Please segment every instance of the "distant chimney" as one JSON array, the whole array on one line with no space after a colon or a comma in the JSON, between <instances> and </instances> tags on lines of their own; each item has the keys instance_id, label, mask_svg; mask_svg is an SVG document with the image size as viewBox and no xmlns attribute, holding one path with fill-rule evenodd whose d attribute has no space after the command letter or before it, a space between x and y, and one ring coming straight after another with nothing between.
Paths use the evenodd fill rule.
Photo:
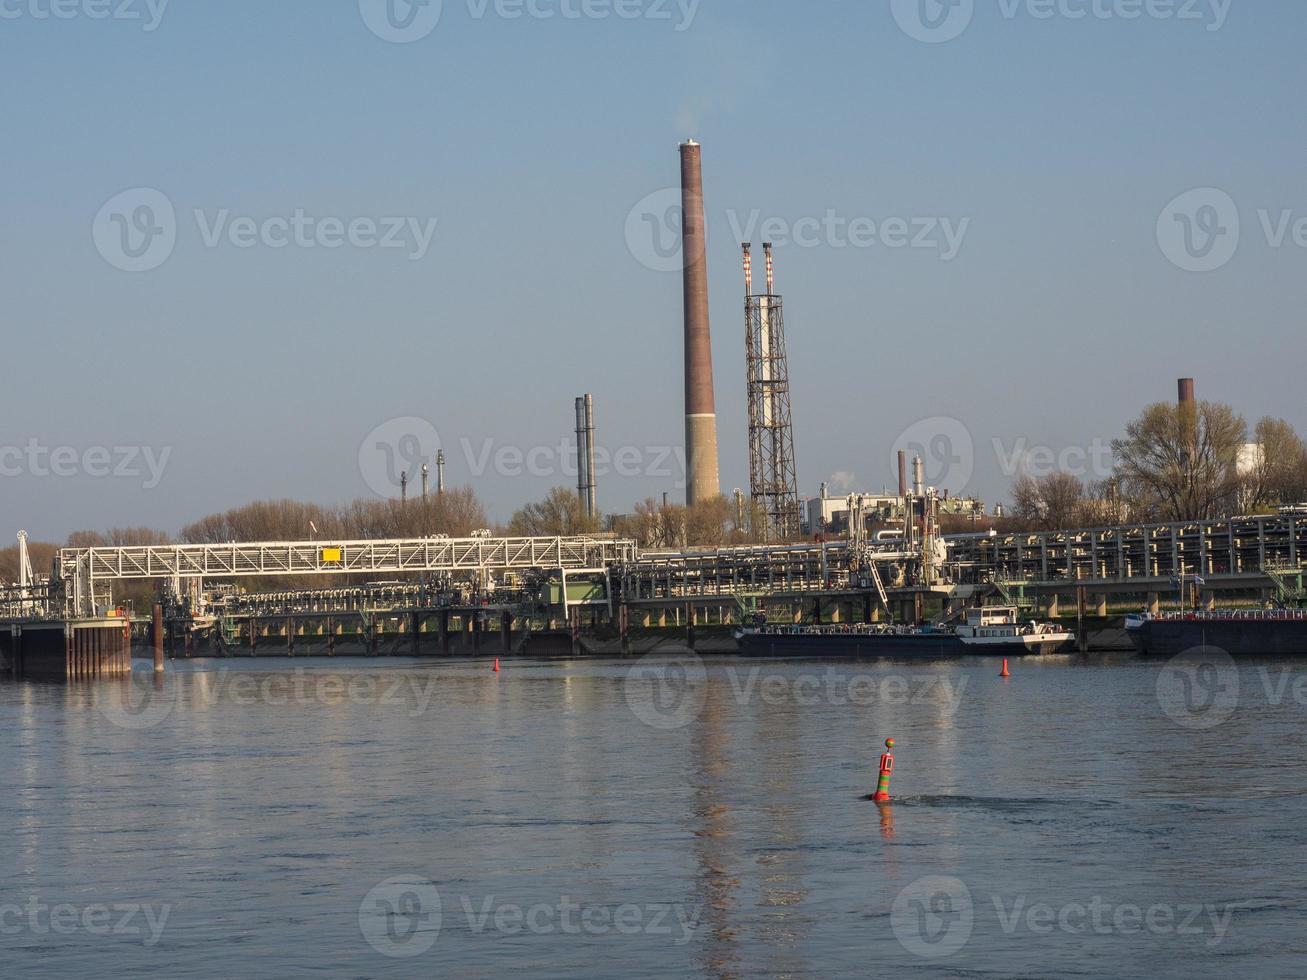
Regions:
<instances>
[{"instance_id":1,"label":"distant chimney","mask_svg":"<svg viewBox=\"0 0 1307 980\"><path fill-rule=\"evenodd\" d=\"M903 498L907 498L909 485L907 455L906 450L899 450L898 455L899 489L899 496Z\"/></svg>"},{"instance_id":2,"label":"distant chimney","mask_svg":"<svg viewBox=\"0 0 1307 980\"><path fill-rule=\"evenodd\" d=\"M682 185L682 248L683 270L687 489L687 504L695 505L718 496L720 491L716 417L709 312L706 252L706 223L703 194L701 145L690 139L680 147Z\"/></svg>"},{"instance_id":3,"label":"distant chimney","mask_svg":"<svg viewBox=\"0 0 1307 980\"><path fill-rule=\"evenodd\" d=\"M1191 378L1184 378L1179 380L1178 384L1179 396L1179 403L1182 405L1188 405L1196 403L1195 386L1195 381Z\"/></svg>"}]
</instances>

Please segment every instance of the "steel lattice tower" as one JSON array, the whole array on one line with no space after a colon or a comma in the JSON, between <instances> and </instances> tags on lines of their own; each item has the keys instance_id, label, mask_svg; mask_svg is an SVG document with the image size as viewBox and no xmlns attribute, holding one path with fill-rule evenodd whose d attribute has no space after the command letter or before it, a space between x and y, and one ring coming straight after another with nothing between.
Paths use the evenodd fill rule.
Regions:
<instances>
[{"instance_id":1,"label":"steel lattice tower","mask_svg":"<svg viewBox=\"0 0 1307 980\"><path fill-rule=\"evenodd\" d=\"M769 540L784 540L798 536L800 517L791 412L791 403L782 298L775 291L772 243L764 243L767 266L767 292L754 295L752 285L751 243L743 246L746 295L746 341L748 384L751 498L767 515Z\"/></svg>"}]
</instances>

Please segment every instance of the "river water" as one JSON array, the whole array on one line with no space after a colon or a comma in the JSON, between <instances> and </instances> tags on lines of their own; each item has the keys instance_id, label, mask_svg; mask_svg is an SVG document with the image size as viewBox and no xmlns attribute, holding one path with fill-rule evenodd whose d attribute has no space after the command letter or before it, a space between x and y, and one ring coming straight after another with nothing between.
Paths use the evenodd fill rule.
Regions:
<instances>
[{"instance_id":1,"label":"river water","mask_svg":"<svg viewBox=\"0 0 1307 980\"><path fill-rule=\"evenodd\" d=\"M1307 975L1307 768L1303 748L1307 671L1284 661L1184 664L1125 659L1019 661L1006 682L991 661L806 663L665 657L639 661L510 662L496 675L485 662L339 660L200 661L170 665L168 675L74 687L0 680L0 976L345 977L684 976L1290 977ZM890 807L869 803L885 736L897 739Z\"/></svg>"}]
</instances>

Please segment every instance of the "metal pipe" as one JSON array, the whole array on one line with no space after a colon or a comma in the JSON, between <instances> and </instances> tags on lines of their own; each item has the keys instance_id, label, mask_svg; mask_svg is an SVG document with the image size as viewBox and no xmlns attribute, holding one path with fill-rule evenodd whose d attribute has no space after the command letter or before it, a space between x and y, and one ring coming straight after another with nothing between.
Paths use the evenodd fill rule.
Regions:
<instances>
[{"instance_id":1,"label":"metal pipe","mask_svg":"<svg viewBox=\"0 0 1307 980\"><path fill-rule=\"evenodd\" d=\"M766 267L767 295L771 296L775 295L774 280L774 269L773 244L766 241L763 245L766 257Z\"/></svg>"},{"instance_id":2,"label":"metal pipe","mask_svg":"<svg viewBox=\"0 0 1307 980\"><path fill-rule=\"evenodd\" d=\"M437 492L439 496L443 496L445 492L445 455L442 449L437 455Z\"/></svg>"},{"instance_id":3,"label":"metal pipe","mask_svg":"<svg viewBox=\"0 0 1307 980\"><path fill-rule=\"evenodd\" d=\"M925 489L924 476L924 462L919 455L914 457L913 464L913 472L914 476L913 491L915 496L919 498L924 496Z\"/></svg>"},{"instance_id":4,"label":"metal pipe","mask_svg":"<svg viewBox=\"0 0 1307 980\"><path fill-rule=\"evenodd\" d=\"M743 264L745 280L745 294L748 299L752 294L752 272L751 243L742 243L743 259Z\"/></svg>"}]
</instances>

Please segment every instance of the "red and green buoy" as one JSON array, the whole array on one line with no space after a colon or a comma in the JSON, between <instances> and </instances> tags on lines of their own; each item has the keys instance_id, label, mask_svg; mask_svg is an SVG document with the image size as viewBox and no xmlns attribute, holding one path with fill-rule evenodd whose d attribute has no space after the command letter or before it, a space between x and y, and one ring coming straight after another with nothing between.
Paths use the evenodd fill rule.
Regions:
<instances>
[{"instance_id":1,"label":"red and green buoy","mask_svg":"<svg viewBox=\"0 0 1307 980\"><path fill-rule=\"evenodd\" d=\"M889 784L894 765L893 749L896 741L892 738L888 738L885 743L887 751L883 753L880 759L879 777L876 791L873 797L873 801L879 803L890 803Z\"/></svg>"}]
</instances>

